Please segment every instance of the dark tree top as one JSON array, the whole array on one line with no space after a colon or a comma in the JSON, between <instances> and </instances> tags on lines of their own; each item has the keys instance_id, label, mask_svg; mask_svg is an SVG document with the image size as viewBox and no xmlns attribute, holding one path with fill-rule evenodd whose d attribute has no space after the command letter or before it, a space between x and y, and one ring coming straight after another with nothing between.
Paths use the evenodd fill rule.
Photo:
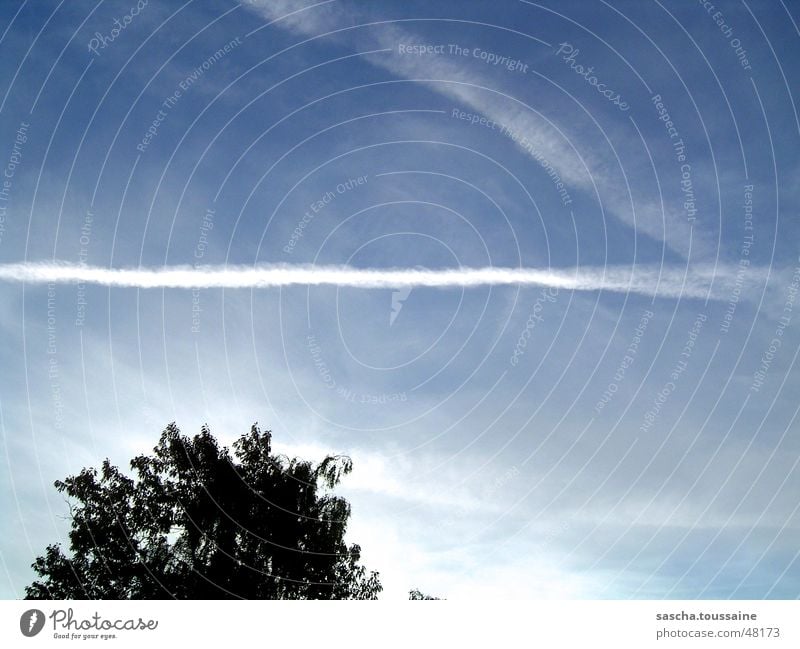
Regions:
<instances>
[{"instance_id":1,"label":"dark tree top","mask_svg":"<svg viewBox=\"0 0 800 649\"><path fill-rule=\"evenodd\" d=\"M441 598L428 595L424 593L417 589L413 589L409 591L409 600L440 600Z\"/></svg>"},{"instance_id":2,"label":"dark tree top","mask_svg":"<svg viewBox=\"0 0 800 649\"><path fill-rule=\"evenodd\" d=\"M382 589L378 575L361 566L359 545L347 546L343 538L351 511L348 502L330 492L353 467L350 458L330 455L317 465L272 454L270 431L262 433L255 425L229 448L220 446L206 426L193 438L182 435L174 423L163 431L152 455L140 455L130 462L136 478L128 477L106 459L99 471L90 467L54 485L69 496L72 522L69 556L57 545L50 545L32 566L40 577L25 589L28 599L252 598L273 599L374 599Z\"/></svg>"}]
</instances>

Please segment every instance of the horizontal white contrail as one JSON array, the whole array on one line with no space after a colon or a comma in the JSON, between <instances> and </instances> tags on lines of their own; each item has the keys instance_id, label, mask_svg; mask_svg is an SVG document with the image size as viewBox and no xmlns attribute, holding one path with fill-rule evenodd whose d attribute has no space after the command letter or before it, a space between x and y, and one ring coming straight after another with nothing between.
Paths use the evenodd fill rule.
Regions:
<instances>
[{"instance_id":1,"label":"horizontal white contrail","mask_svg":"<svg viewBox=\"0 0 800 649\"><path fill-rule=\"evenodd\" d=\"M32 262L0 265L0 281L41 284L54 283L88 283L112 287L151 288L259 288L326 285L367 289L408 287L463 288L486 286L541 286L567 290L628 292L657 297L711 298L728 296L734 280L732 268L721 266L714 271L709 265L689 269L651 266L630 266L587 267L572 269L550 269L497 267L432 269L416 268L358 268L347 266L325 266L280 264L248 266L173 266L150 268L145 267L117 269L59 262ZM761 275L753 268L748 275L748 284L757 281ZM714 281L714 294L709 295L712 277Z\"/></svg>"}]
</instances>

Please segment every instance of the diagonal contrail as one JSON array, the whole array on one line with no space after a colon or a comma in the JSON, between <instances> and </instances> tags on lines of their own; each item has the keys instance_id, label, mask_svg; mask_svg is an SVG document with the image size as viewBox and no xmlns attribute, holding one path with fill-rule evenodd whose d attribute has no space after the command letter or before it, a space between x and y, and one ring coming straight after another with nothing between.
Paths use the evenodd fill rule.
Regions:
<instances>
[{"instance_id":1,"label":"diagonal contrail","mask_svg":"<svg viewBox=\"0 0 800 649\"><path fill-rule=\"evenodd\" d=\"M151 288L259 288L326 285L367 289L412 287L463 288L486 286L538 286L580 291L604 291L641 294L653 297L727 299L736 276L735 269L729 266L680 268L649 266L582 267L570 269L547 269L498 267L430 269L418 268L358 268L349 266L288 264L244 266L176 266L127 268L117 269L59 262L32 262L0 265L0 281L40 284L55 283L87 283L112 287ZM763 273L752 267L747 276L748 285L760 282Z\"/></svg>"}]
</instances>

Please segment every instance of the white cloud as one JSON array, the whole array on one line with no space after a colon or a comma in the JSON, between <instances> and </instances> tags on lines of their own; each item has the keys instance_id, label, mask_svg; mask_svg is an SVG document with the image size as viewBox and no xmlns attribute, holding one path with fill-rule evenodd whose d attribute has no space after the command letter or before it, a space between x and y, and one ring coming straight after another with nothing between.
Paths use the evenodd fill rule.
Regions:
<instances>
[{"instance_id":1,"label":"white cloud","mask_svg":"<svg viewBox=\"0 0 800 649\"><path fill-rule=\"evenodd\" d=\"M691 247L694 253L706 254L713 249L705 237L692 228L682 213L668 206L663 208L654 200L632 200L627 184L633 167L621 168L612 144L608 142L608 150L588 149L565 124L556 124L511 93L499 88L495 77L490 77L444 56L405 56L380 53L367 56L367 60L399 77L418 81L434 91L458 101L519 135L516 145L534 159L544 158L558 173L565 182L600 200L608 212L627 225L656 240L663 241L673 250L687 258ZM307 4L302 0L265 0L249 4L275 25L305 36L320 36L341 40L347 32L338 31L354 24L371 22L370 18L342 2ZM399 43L420 43L425 40L393 24L382 24L357 31L358 44L347 43L361 52L396 48Z\"/></svg>"}]
</instances>

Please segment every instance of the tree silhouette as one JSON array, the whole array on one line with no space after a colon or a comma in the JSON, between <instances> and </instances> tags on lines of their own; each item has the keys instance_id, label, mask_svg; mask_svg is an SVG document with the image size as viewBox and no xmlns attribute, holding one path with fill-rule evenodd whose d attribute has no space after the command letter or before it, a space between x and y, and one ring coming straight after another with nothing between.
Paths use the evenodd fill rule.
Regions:
<instances>
[{"instance_id":1,"label":"tree silhouette","mask_svg":"<svg viewBox=\"0 0 800 649\"><path fill-rule=\"evenodd\" d=\"M69 536L71 556L66 556L58 545L51 545L32 565L40 578L25 589L28 599L260 598L265 599L375 599L382 588L377 574L360 565L360 546L346 544L343 538L350 513L349 502L329 492L352 467L350 457L330 455L317 465L272 454L270 431L263 433L255 426L233 444L233 452L219 445L206 426L193 439L181 434L174 422L164 430L152 455L141 455L130 461L137 479L128 477L106 459L99 470L85 467L79 474L54 483L57 489L71 498L72 527Z\"/></svg>"},{"instance_id":2,"label":"tree silhouette","mask_svg":"<svg viewBox=\"0 0 800 649\"><path fill-rule=\"evenodd\" d=\"M441 598L436 597L428 595L423 593L417 589L413 589L409 591L409 600L440 600Z\"/></svg>"}]
</instances>

